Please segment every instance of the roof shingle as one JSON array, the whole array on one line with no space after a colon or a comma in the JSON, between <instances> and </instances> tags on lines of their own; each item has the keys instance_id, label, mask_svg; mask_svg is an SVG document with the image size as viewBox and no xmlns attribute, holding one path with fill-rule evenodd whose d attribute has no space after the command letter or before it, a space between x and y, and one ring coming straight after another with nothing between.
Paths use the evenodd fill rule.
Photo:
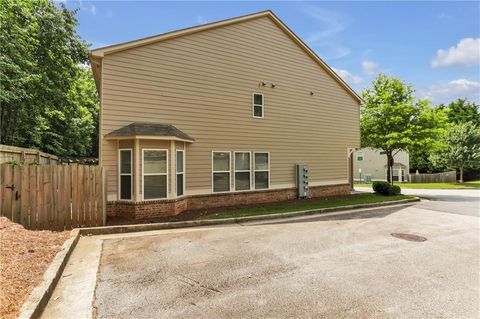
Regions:
<instances>
[{"instance_id":1,"label":"roof shingle","mask_svg":"<svg viewBox=\"0 0 480 319\"><path fill-rule=\"evenodd\" d=\"M194 139L174 126L169 124L154 123L140 122L133 122L133 123L111 132L105 135L106 138L124 137L147 136L155 136L174 137L186 140L194 141Z\"/></svg>"}]
</instances>

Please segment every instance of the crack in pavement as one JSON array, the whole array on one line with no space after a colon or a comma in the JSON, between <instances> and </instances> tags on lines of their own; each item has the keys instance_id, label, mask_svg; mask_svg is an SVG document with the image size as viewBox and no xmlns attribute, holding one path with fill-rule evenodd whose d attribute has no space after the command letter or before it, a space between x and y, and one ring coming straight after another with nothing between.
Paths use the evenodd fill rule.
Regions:
<instances>
[{"instance_id":1,"label":"crack in pavement","mask_svg":"<svg viewBox=\"0 0 480 319\"><path fill-rule=\"evenodd\" d=\"M193 287L197 286L217 293L222 293L222 291L218 290L218 289L207 286L203 284L196 280L181 274L178 274L174 275L176 279ZM183 277L181 278L178 277Z\"/></svg>"}]
</instances>

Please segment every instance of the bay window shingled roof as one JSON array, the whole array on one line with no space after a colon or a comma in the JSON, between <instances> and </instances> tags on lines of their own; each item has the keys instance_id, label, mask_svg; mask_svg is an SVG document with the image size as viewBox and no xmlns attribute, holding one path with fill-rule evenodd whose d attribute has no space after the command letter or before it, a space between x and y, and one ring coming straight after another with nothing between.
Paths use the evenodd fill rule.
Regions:
<instances>
[{"instance_id":1,"label":"bay window shingled roof","mask_svg":"<svg viewBox=\"0 0 480 319\"><path fill-rule=\"evenodd\" d=\"M154 123L142 122L133 122L133 123L111 132L105 135L106 138L121 138L141 136L157 137L167 137L178 138L184 140L194 141L194 139L174 126L169 124Z\"/></svg>"}]
</instances>

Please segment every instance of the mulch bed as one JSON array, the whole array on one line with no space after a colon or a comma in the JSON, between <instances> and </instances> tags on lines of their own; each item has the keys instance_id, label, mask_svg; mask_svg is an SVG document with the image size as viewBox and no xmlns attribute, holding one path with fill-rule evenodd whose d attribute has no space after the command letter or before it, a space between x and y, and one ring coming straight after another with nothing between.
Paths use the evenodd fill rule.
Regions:
<instances>
[{"instance_id":1,"label":"mulch bed","mask_svg":"<svg viewBox=\"0 0 480 319\"><path fill-rule=\"evenodd\" d=\"M134 224L153 223L170 222L194 220L203 219L213 214L225 212L232 209L243 208L268 207L282 206L288 204L315 202L338 199L351 199L357 197L356 193L351 195L331 196L327 198L321 198L295 199L285 201L261 204L254 204L231 207L224 207L196 210L191 210L185 211L177 215L135 220L122 217L107 217L107 225L123 225Z\"/></svg>"},{"instance_id":2,"label":"mulch bed","mask_svg":"<svg viewBox=\"0 0 480 319\"><path fill-rule=\"evenodd\" d=\"M4 217L0 217L0 318L15 318L18 314L23 303L33 288L41 282L44 273L55 256L60 251L65 240L69 238L69 232L37 231L28 230Z\"/></svg>"}]
</instances>

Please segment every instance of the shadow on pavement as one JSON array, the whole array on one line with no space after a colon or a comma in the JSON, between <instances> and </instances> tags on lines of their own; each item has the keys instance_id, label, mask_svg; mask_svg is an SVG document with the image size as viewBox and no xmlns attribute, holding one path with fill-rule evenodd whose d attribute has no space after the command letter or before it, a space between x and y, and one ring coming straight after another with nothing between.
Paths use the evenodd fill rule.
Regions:
<instances>
[{"instance_id":1,"label":"shadow on pavement","mask_svg":"<svg viewBox=\"0 0 480 319\"><path fill-rule=\"evenodd\" d=\"M437 196L435 195L418 195L419 197L433 201L437 201L442 202L440 201L449 202L478 202L479 200L477 197L471 196L448 195Z\"/></svg>"},{"instance_id":2,"label":"shadow on pavement","mask_svg":"<svg viewBox=\"0 0 480 319\"><path fill-rule=\"evenodd\" d=\"M383 218L391 214L395 213L413 205L401 205L403 206L389 207L384 207L376 209L362 210L357 211L349 213L330 215L325 216L321 214L298 218L284 219L277 221L272 221L261 224L265 225L282 224L311 222L322 221L343 220L360 219L379 218Z\"/></svg>"}]
</instances>

